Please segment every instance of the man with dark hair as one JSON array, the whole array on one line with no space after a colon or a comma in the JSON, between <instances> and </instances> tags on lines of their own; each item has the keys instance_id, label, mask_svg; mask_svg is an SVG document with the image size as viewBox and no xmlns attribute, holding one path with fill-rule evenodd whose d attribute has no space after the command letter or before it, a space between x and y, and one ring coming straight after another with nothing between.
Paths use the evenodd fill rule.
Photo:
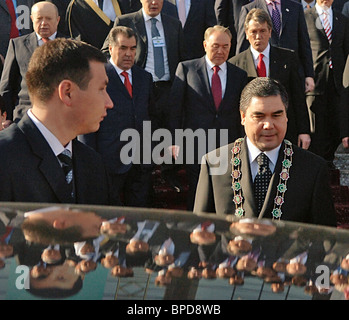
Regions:
<instances>
[{"instance_id":1,"label":"man with dark hair","mask_svg":"<svg viewBox=\"0 0 349 320\"><path fill-rule=\"evenodd\" d=\"M328 169L325 161L321 158L284 140L287 128L287 115L288 97L285 88L275 80L265 77L258 77L250 82L244 89L241 95L240 106L241 122L245 129L246 137L238 139L235 142L208 153L203 157L195 201L194 212L214 212L220 215L231 214L237 217L252 217L287 220L324 225L336 226L336 219L332 196L328 181Z\"/></svg>"},{"instance_id":2,"label":"man with dark hair","mask_svg":"<svg viewBox=\"0 0 349 320\"><path fill-rule=\"evenodd\" d=\"M117 199L111 196L106 170L100 155L75 139L79 135L98 130L101 122L113 104L106 90L108 80L104 65L106 61L105 56L96 48L81 42L61 38L49 42L35 50L30 61L26 78L30 97L33 104L32 108L26 112L21 120L0 133L0 201L99 204L117 204Z\"/></svg>"},{"instance_id":3,"label":"man with dark hair","mask_svg":"<svg viewBox=\"0 0 349 320\"><path fill-rule=\"evenodd\" d=\"M149 197L151 186L151 179L152 163L143 163L143 152L136 152L139 146L143 146L143 141L150 141L151 137L143 137L143 126L145 121L151 122L152 127L156 128L155 119L155 105L153 97L153 79L150 73L134 64L137 44L137 39L134 31L130 28L122 26L117 26L110 31L109 40L110 61L106 66L106 70L109 80L107 91L111 98L115 107L109 110L98 131L79 138L101 154L110 173L113 189L123 196L123 203L128 206L145 207L149 205ZM126 130L134 130L139 133L140 140L138 145L133 145L132 155L128 155L130 142L121 140L121 135ZM122 160L127 153L127 160Z\"/></svg>"}]
</instances>

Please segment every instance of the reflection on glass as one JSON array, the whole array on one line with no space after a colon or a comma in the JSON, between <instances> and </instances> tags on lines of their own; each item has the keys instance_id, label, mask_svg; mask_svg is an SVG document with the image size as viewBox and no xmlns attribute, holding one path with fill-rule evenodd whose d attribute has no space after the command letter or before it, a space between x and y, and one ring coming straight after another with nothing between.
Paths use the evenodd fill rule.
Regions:
<instances>
[{"instance_id":1,"label":"reflection on glass","mask_svg":"<svg viewBox=\"0 0 349 320\"><path fill-rule=\"evenodd\" d=\"M132 208L76 207L49 207L30 205L19 211L14 203L12 208L6 207L0 209L0 276L8 289L0 299L35 299L39 298L100 299L283 299L339 299L348 298L349 286L349 231L262 219L223 220L212 215L200 216L180 213L156 212ZM25 288L18 288L17 266L28 266L29 285ZM211 290L204 290L208 285Z\"/></svg>"}]
</instances>

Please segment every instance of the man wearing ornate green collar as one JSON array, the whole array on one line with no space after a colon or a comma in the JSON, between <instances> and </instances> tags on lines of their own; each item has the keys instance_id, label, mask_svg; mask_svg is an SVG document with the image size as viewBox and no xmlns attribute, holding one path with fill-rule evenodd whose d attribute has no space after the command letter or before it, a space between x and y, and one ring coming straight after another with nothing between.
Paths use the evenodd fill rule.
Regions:
<instances>
[{"instance_id":1,"label":"man wearing ornate green collar","mask_svg":"<svg viewBox=\"0 0 349 320\"><path fill-rule=\"evenodd\" d=\"M241 122L244 127L246 136L230 144L217 149L205 155L202 160L201 169L195 201L194 212L213 212L220 215L232 214L238 217L254 217L287 220L321 225L336 226L336 216L329 181L328 167L323 159L284 140L287 128L287 114L288 98L285 88L278 82L270 78L259 77L253 80L246 86L241 95L240 106ZM265 160L263 166L259 160L261 152Z\"/></svg>"}]
</instances>

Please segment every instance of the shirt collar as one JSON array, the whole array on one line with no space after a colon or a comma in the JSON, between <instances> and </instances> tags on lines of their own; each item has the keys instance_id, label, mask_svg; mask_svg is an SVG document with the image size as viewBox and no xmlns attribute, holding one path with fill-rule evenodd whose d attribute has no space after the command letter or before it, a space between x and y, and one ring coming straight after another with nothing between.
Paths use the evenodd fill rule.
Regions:
<instances>
[{"instance_id":1,"label":"shirt collar","mask_svg":"<svg viewBox=\"0 0 349 320\"><path fill-rule=\"evenodd\" d=\"M209 69L212 69L215 65L216 64L212 63L207 56L206 54L205 57L206 63ZM219 66L222 72L223 71L225 73L227 69L227 66L225 61L223 64L219 65Z\"/></svg>"},{"instance_id":2,"label":"shirt collar","mask_svg":"<svg viewBox=\"0 0 349 320\"><path fill-rule=\"evenodd\" d=\"M250 163L251 163L256 160L257 156L263 151L259 150L250 140L247 136L246 140L248 148L249 154ZM281 145L280 143L280 145L272 150L268 151L264 151L264 153L268 156L269 159L273 164L275 168L278 157L279 152Z\"/></svg>"},{"instance_id":3,"label":"shirt collar","mask_svg":"<svg viewBox=\"0 0 349 320\"><path fill-rule=\"evenodd\" d=\"M317 12L319 16L323 16L322 15L324 11L327 12L328 15L331 16L332 16L332 7L328 8L329 7L323 7L319 5L316 2L315 7Z\"/></svg>"},{"instance_id":4,"label":"shirt collar","mask_svg":"<svg viewBox=\"0 0 349 320\"><path fill-rule=\"evenodd\" d=\"M275 3L275 5L280 5L281 4L281 0L274 0L276 1L269 0L265 0L268 6L269 5Z\"/></svg>"},{"instance_id":5,"label":"shirt collar","mask_svg":"<svg viewBox=\"0 0 349 320\"><path fill-rule=\"evenodd\" d=\"M150 19L155 18L159 21L162 22L161 17L161 13L154 17L152 17L145 13L144 8L142 8L142 11L145 22L149 21Z\"/></svg>"},{"instance_id":6,"label":"shirt collar","mask_svg":"<svg viewBox=\"0 0 349 320\"><path fill-rule=\"evenodd\" d=\"M57 156L61 153L62 153L64 149L65 149L69 150L72 154L72 142L70 141L66 147L63 146L55 135L47 128L45 126L42 122L34 116L30 109L27 112L28 115L33 122L44 137L54 153L56 157Z\"/></svg>"},{"instance_id":7,"label":"shirt collar","mask_svg":"<svg viewBox=\"0 0 349 320\"><path fill-rule=\"evenodd\" d=\"M259 57L260 52L256 51L251 45L250 47L254 60L257 60ZM270 49L270 45L269 42L266 48L263 52L261 52L267 59L269 59Z\"/></svg>"},{"instance_id":8,"label":"shirt collar","mask_svg":"<svg viewBox=\"0 0 349 320\"><path fill-rule=\"evenodd\" d=\"M121 69L116 65L112 59L111 57L109 61L114 68L118 74L119 75L124 71L125 71L130 75L128 76L132 76L132 74L131 69L125 70Z\"/></svg>"},{"instance_id":9,"label":"shirt collar","mask_svg":"<svg viewBox=\"0 0 349 320\"><path fill-rule=\"evenodd\" d=\"M57 32L53 33L50 37L49 35L48 39L53 40L57 37L56 36ZM42 38L37 32L36 34L38 41L42 40Z\"/></svg>"}]
</instances>

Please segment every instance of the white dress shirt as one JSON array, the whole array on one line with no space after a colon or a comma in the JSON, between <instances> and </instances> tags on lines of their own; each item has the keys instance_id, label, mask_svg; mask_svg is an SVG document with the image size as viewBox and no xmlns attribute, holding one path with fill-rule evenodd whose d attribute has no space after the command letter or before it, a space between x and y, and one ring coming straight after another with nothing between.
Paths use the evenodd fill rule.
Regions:
<instances>
[{"instance_id":1,"label":"white dress shirt","mask_svg":"<svg viewBox=\"0 0 349 320\"><path fill-rule=\"evenodd\" d=\"M162 23L161 14L157 15L155 18L158 20L156 24L158 30L161 38L164 40L165 45L163 48L164 64L165 68L165 72L164 76L160 79L155 75L154 54L152 38L151 31L151 17L145 13L143 8L142 11L145 23L148 42L148 47L147 58L145 68L145 70L152 74L154 81L170 81L170 74L168 62L166 43L164 31Z\"/></svg>"},{"instance_id":2,"label":"white dress shirt","mask_svg":"<svg viewBox=\"0 0 349 320\"><path fill-rule=\"evenodd\" d=\"M253 145L249 138L246 138L248 148L248 152L249 158L252 177L253 182L258 172L259 166L256 159L258 156L262 151L258 149L255 145ZM279 146L272 150L268 151L264 151L264 153L268 156L269 160L269 167L272 173L274 172L281 144Z\"/></svg>"},{"instance_id":3,"label":"white dress shirt","mask_svg":"<svg viewBox=\"0 0 349 320\"><path fill-rule=\"evenodd\" d=\"M333 13L332 8L322 7L317 4L316 3L315 7L323 27L324 25L324 14L323 16L324 11L326 11L328 15L328 20L332 30L333 26Z\"/></svg>"},{"instance_id":4,"label":"white dress shirt","mask_svg":"<svg viewBox=\"0 0 349 320\"><path fill-rule=\"evenodd\" d=\"M40 46L44 44L44 41L43 41L41 36L40 35L36 33L37 38L38 42L39 47ZM49 37L48 38L48 39L53 40L55 40L57 33L56 31L55 33L54 33Z\"/></svg>"},{"instance_id":5,"label":"white dress shirt","mask_svg":"<svg viewBox=\"0 0 349 320\"><path fill-rule=\"evenodd\" d=\"M266 69L266 74L267 78L269 75L270 57L270 44L268 44L266 48L263 52L260 52L264 55L263 59ZM251 50L256 70L259 60L259 55L260 53L251 46L250 45L250 50Z\"/></svg>"},{"instance_id":6,"label":"white dress shirt","mask_svg":"<svg viewBox=\"0 0 349 320\"><path fill-rule=\"evenodd\" d=\"M222 98L223 98L225 93L227 80L227 65L225 61L223 64L219 65L220 69L218 73L219 76L221 81L222 91ZM209 80L210 88L212 85L212 80L213 72L214 74L213 68L215 65L208 59L207 55L205 56L207 72Z\"/></svg>"}]
</instances>

